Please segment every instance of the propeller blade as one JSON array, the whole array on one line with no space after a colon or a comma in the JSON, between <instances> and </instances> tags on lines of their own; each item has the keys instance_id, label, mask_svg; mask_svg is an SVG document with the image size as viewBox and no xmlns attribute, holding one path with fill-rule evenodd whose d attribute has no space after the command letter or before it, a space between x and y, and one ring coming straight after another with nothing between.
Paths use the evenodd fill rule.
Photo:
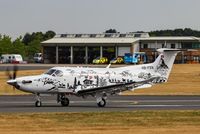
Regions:
<instances>
[{"instance_id":1,"label":"propeller blade","mask_svg":"<svg viewBox=\"0 0 200 134\"><path fill-rule=\"evenodd\" d=\"M13 86L13 90L15 94L16 87L18 90L19 86L16 81L17 72L18 70L18 66L14 65L13 67L13 71L11 75L9 68L7 66L6 71L6 75L7 75L9 80L7 82L8 84Z\"/></svg>"},{"instance_id":2,"label":"propeller blade","mask_svg":"<svg viewBox=\"0 0 200 134\"><path fill-rule=\"evenodd\" d=\"M15 89L16 89L13 85L13 90L15 93Z\"/></svg>"},{"instance_id":3,"label":"propeller blade","mask_svg":"<svg viewBox=\"0 0 200 134\"><path fill-rule=\"evenodd\" d=\"M18 68L19 67L15 65L13 68L13 79L15 79L17 75Z\"/></svg>"},{"instance_id":4,"label":"propeller blade","mask_svg":"<svg viewBox=\"0 0 200 134\"><path fill-rule=\"evenodd\" d=\"M8 79L12 79L12 74L11 76L10 71L8 67L6 69L6 74L8 78Z\"/></svg>"}]
</instances>

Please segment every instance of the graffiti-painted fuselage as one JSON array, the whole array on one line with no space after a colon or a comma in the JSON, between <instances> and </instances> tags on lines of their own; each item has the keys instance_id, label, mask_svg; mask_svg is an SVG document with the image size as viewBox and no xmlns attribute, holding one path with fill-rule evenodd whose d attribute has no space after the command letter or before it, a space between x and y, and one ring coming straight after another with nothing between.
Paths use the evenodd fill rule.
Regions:
<instances>
[{"instance_id":1,"label":"graffiti-painted fuselage","mask_svg":"<svg viewBox=\"0 0 200 134\"><path fill-rule=\"evenodd\" d=\"M58 94L58 101L68 106L69 102L67 98L66 100L66 95L70 94L84 97L90 95L96 97L98 106L105 106L107 96L115 94L128 90L134 90L134 89L151 87L153 84L165 82L167 81L175 58L179 50L169 49L160 49L159 52L162 52L153 63L140 65L136 65L116 68L95 68L73 67L55 67L50 69L45 73L40 75L34 76L20 77L13 80L9 80L7 83L14 86L18 89L27 92L35 93L38 97L40 93ZM38 98L36 106L41 106L41 102ZM68 101L68 102L64 103L64 101Z\"/></svg>"}]
</instances>

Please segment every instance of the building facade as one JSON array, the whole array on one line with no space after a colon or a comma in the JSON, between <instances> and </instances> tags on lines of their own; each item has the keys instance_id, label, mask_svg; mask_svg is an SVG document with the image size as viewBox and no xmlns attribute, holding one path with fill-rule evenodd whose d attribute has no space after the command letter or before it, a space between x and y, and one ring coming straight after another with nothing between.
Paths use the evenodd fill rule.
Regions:
<instances>
[{"instance_id":1,"label":"building facade","mask_svg":"<svg viewBox=\"0 0 200 134\"><path fill-rule=\"evenodd\" d=\"M150 37L148 33L125 33L127 34L115 33L110 34L104 33L106 34L62 34L41 43L43 49L43 53L44 63L70 64L88 64L92 63L92 60L98 57L106 57L110 60L116 57L120 56L124 56L125 53L144 52L148 55L148 62L153 62L157 55L158 55L156 49L159 48L178 48L188 50L183 52L179 54L176 60L177 63L184 63L195 62L199 63L200 57L200 39L195 37Z\"/></svg>"}]
</instances>

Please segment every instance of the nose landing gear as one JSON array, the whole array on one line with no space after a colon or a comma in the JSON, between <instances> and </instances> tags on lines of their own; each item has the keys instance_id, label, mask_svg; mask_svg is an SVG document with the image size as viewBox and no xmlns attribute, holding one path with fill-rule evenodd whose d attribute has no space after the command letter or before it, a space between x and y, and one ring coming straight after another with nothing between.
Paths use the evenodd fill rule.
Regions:
<instances>
[{"instance_id":1,"label":"nose landing gear","mask_svg":"<svg viewBox=\"0 0 200 134\"><path fill-rule=\"evenodd\" d=\"M36 99L35 106L37 107L41 107L42 105L40 94L36 94Z\"/></svg>"}]
</instances>

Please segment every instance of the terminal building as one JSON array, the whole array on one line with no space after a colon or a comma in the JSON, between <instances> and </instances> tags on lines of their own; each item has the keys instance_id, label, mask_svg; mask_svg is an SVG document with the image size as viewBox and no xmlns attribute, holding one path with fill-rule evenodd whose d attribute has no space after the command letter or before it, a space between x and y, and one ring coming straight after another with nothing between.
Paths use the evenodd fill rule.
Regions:
<instances>
[{"instance_id":1,"label":"terminal building","mask_svg":"<svg viewBox=\"0 0 200 134\"><path fill-rule=\"evenodd\" d=\"M156 49L161 48L176 48L188 50L180 53L177 57L175 63L199 63L200 59L200 38L188 36L189 37L184 37L180 36L176 37L173 36L169 37L150 37L148 33L104 33L102 34L63 34L57 35L53 38L48 40L41 43L43 52L44 63L70 64L88 64L92 63L92 60L98 57L106 57L110 60L116 57L120 56L124 56L125 53L144 52L148 55L148 62L154 61L158 54Z\"/></svg>"}]
</instances>

